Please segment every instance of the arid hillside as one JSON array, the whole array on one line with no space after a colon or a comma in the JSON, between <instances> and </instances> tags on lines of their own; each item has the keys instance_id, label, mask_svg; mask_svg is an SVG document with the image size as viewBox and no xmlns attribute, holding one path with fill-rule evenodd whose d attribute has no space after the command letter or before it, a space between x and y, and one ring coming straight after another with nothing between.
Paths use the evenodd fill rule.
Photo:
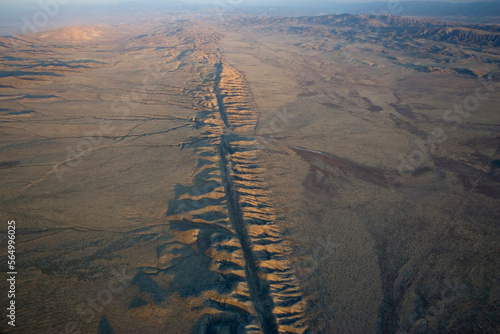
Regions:
<instances>
[{"instance_id":1,"label":"arid hillside","mask_svg":"<svg viewBox=\"0 0 500 334\"><path fill-rule=\"evenodd\" d=\"M0 316L0 332L10 333L398 333L498 333L500 320L500 243L500 113L500 27L493 25L476 25L384 15L330 15L294 18L236 15L215 17L167 15L140 22L65 28L0 38L0 203L3 220L16 220L17 326L9 326L4 312ZM7 248L2 246L0 266L7 268ZM2 225L1 244L6 246L7 232ZM0 290L8 292L9 284L3 279Z\"/></svg>"}]
</instances>

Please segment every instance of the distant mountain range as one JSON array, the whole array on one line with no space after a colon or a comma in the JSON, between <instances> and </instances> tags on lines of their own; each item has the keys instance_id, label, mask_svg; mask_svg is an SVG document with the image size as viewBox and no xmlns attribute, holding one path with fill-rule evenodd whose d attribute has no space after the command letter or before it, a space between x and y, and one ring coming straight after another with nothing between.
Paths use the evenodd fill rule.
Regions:
<instances>
[{"instance_id":1,"label":"distant mountain range","mask_svg":"<svg viewBox=\"0 0 500 334\"><path fill-rule=\"evenodd\" d=\"M287 16L316 15L329 13L340 14L347 13L356 15L365 14L389 14L405 16L427 17L438 18L445 18L478 23L500 23L500 1L481 1L465 3L455 3L439 1L401 1L390 0L386 1L381 1L357 3L340 3L328 1L317 1L313 2L295 1L288 1L285 3L268 5L244 3L240 8L255 14Z\"/></svg>"},{"instance_id":2,"label":"distant mountain range","mask_svg":"<svg viewBox=\"0 0 500 334\"><path fill-rule=\"evenodd\" d=\"M404 1L400 2L390 1L379 2L359 3L339 3L331 4L325 7L338 12L342 12L356 14L383 14L388 13L396 15L411 16L444 17L460 16L467 17L491 17L500 16L500 1L483 1L468 3L455 3L435 1Z\"/></svg>"},{"instance_id":3,"label":"distant mountain range","mask_svg":"<svg viewBox=\"0 0 500 334\"><path fill-rule=\"evenodd\" d=\"M119 20L129 16L141 16L153 14L160 12L171 12L190 11L207 16L242 14L291 17L304 16L314 16L328 14L342 14L347 13L356 15L367 14L373 15L388 14L403 16L426 17L473 23L487 23L500 24L500 0L463 3L455 3L439 1L399 1L393 0L359 3L340 3L323 0L308 2L296 0L265 3L264 2L220 0L193 2L186 2L175 0L164 2L151 0L146 2L128 1L111 3L89 4L78 2L60 5L56 9L34 3L9 3L2 5L0 12L0 36L21 32L27 21L32 21L35 16L44 24L39 30L44 30L65 26L69 24L76 25L103 23L114 23L113 19Z\"/></svg>"},{"instance_id":4,"label":"distant mountain range","mask_svg":"<svg viewBox=\"0 0 500 334\"><path fill-rule=\"evenodd\" d=\"M432 18L417 18L382 14L374 15L330 14L328 15L290 17L268 16L235 17L235 24L245 26L259 26L269 30L285 31L289 33L313 37L314 35L331 33L337 36L343 36L349 42L360 38L360 31L363 39L392 48L401 48L407 51L410 46L403 42L419 39L423 39L431 41L450 43L456 45L460 45L479 50L483 48L500 48L500 25L470 24L459 22L444 21ZM440 50L430 43L431 48L425 51L430 54ZM421 51L425 48L419 44L414 51Z\"/></svg>"}]
</instances>

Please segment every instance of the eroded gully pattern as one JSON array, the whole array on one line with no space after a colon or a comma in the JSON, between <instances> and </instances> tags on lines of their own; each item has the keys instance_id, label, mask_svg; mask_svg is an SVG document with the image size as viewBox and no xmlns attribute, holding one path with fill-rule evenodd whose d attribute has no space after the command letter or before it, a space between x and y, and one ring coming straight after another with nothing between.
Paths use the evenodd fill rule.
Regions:
<instances>
[{"instance_id":1,"label":"eroded gully pattern","mask_svg":"<svg viewBox=\"0 0 500 334\"><path fill-rule=\"evenodd\" d=\"M198 277L206 286L193 288L186 286L178 292L183 296L196 295L203 297L203 313L192 332L199 333L306 333L306 320L303 312L304 306L301 291L287 259L290 250L283 240L280 229L275 223L275 213L270 205L268 188L264 178L265 170L257 164L257 141L244 135L256 127L255 107L243 76L228 64L218 61L213 66L213 71L203 80L205 88L191 92L194 104L203 108L194 120L200 134L192 142L198 163L193 186L176 186L176 199L170 202L167 214L171 229L177 236L176 241L171 241L160 247L158 252L159 260L175 256L171 269L177 266L176 275L187 271L178 269L190 265L199 267ZM188 264L186 258L197 259Z\"/></svg>"}]
</instances>

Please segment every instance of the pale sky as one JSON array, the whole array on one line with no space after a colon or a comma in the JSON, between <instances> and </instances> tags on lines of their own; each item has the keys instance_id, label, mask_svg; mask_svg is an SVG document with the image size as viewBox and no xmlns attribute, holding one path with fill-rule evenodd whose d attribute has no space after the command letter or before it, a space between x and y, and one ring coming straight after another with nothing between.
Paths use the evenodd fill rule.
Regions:
<instances>
[{"instance_id":1,"label":"pale sky","mask_svg":"<svg viewBox=\"0 0 500 334\"><path fill-rule=\"evenodd\" d=\"M52 3L57 2L60 6L81 5L95 5L126 3L159 4L165 5L171 3L201 4L208 5L227 5L232 6L257 4L270 6L275 5L283 6L291 2L296 3L299 1L275 0L0 0L0 16L3 8L5 12L7 9L37 7L42 3ZM350 3L384 2L392 3L397 0L318 0L312 1L301 1L302 4L310 6L328 4L341 3L345 4ZM500 0L438 0L443 2L458 3L468 3L481 1L500 2ZM421 1L438 2L435 0L423 0ZM402 2L414 0L398 0Z\"/></svg>"},{"instance_id":2,"label":"pale sky","mask_svg":"<svg viewBox=\"0 0 500 334\"><path fill-rule=\"evenodd\" d=\"M170 1L150 0L0 0L0 8L3 6L24 5L37 5L41 2L48 3L56 1L63 5L70 4L101 4L106 3L113 4L127 2L135 2L142 3L146 2L159 3L167 3ZM250 3L266 3L271 5L274 3L286 3L286 0L179 0L177 1L188 3L197 3L208 4L221 2L231 5ZM315 2L330 3L334 3L373 2L377 1L382 2L389 2L390 1L371 0L320 0ZM444 2L465 3L469 2L486 1L484 0L438 0ZM485 0L492 2L498 2L498 0ZM431 1L435 2L437 0L422 0L425 1ZM412 0L399 0L402 1L414 1ZM312 5L315 1L309 1ZM389 0L392 2L395 0Z\"/></svg>"},{"instance_id":3,"label":"pale sky","mask_svg":"<svg viewBox=\"0 0 500 334\"><path fill-rule=\"evenodd\" d=\"M185 8L181 5L203 5L203 7L225 7L237 9L249 8L255 6L267 8L276 7L293 10L309 10L308 15L315 15L319 13L333 13L363 11L362 5L358 8L356 4L367 3L378 3L378 6L386 4L390 6L400 6L404 7L404 3L412 0L389 0L314 0L310 1L302 0L0 0L0 35L19 33L22 29L27 30L26 26L31 26L28 22L38 22L39 28L47 29L73 21L77 23L77 19L84 19L88 21L98 19L99 15L119 13L137 13L141 8L146 10L179 9ZM480 0L438 0L444 2L460 4L477 2ZM489 0L490 3L500 4L500 0ZM437 0L422 0L431 3L437 3ZM495 15L500 17L500 13L487 13L491 15ZM112 5L120 5L117 9ZM335 7L336 3L340 7Z\"/></svg>"}]
</instances>

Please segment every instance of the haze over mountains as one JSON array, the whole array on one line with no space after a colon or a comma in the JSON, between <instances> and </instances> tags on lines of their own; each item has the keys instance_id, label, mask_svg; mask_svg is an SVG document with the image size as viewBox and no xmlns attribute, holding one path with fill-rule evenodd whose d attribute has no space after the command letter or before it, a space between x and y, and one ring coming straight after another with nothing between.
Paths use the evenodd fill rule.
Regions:
<instances>
[{"instance_id":1,"label":"haze over mountains","mask_svg":"<svg viewBox=\"0 0 500 334\"><path fill-rule=\"evenodd\" d=\"M3 220L17 220L17 327L8 326L4 312L0 312L0 331L11 334L66 333L282 334L381 333L498 333L500 329L500 133L500 25L392 15L383 11L358 15L346 14L305 15L309 8L243 8L226 4L202 7L169 2L164 12L127 2L93 7L60 7L58 14L26 35L0 36L0 210ZM6 233L2 224L0 267L7 268ZM22 14L28 18L43 9L35 6ZM7 280L0 280L0 292L8 290Z\"/></svg>"},{"instance_id":2,"label":"haze over mountains","mask_svg":"<svg viewBox=\"0 0 500 334\"><path fill-rule=\"evenodd\" d=\"M163 1L148 1L142 2L126 1L109 3L105 2L99 2L88 4L80 2L58 3L47 2L46 7L34 2L8 2L2 5L2 10L0 14L0 35L7 35L25 32L34 32L26 26L26 20L33 22L33 17L39 12L47 12L49 20L38 30L54 28L72 24L88 24L115 23L122 21L128 17L140 15L149 15L163 11L190 11L194 13L204 13L208 15L228 15L241 14L264 15L293 16L318 15L329 13L340 14L344 13L357 14L388 14L408 16L443 18L474 23L500 23L500 1L453 2L431 1L393 1L357 2L351 3L323 1L308 2L298 1L277 2L233 1L220 0L208 1ZM42 23L45 19L39 17Z\"/></svg>"}]
</instances>

